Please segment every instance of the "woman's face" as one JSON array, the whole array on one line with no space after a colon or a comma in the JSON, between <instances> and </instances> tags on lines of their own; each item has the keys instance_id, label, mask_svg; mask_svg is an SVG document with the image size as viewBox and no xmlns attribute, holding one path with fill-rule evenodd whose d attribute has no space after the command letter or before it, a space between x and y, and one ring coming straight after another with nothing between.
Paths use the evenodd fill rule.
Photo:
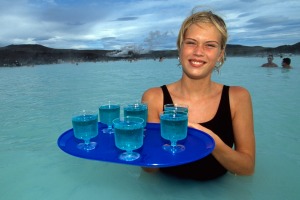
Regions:
<instances>
[{"instance_id":1,"label":"woman's face","mask_svg":"<svg viewBox=\"0 0 300 200\"><path fill-rule=\"evenodd\" d=\"M217 28L213 25L209 23L198 23L196 24L192 24L187 30L184 37L182 46L179 53L180 59L181 64L184 72L187 76L193 79L198 79L206 77L210 75L216 65L216 62L220 61L221 57L222 57L224 52L221 48L221 35Z\"/></svg>"}]
</instances>

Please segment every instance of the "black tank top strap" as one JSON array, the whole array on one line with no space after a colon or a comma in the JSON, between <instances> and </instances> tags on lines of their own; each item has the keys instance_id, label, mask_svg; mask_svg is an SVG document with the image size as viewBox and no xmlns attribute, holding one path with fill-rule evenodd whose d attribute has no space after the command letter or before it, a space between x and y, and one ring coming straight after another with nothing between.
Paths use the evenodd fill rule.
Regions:
<instances>
[{"instance_id":1,"label":"black tank top strap","mask_svg":"<svg viewBox=\"0 0 300 200\"><path fill-rule=\"evenodd\" d=\"M227 113L231 113L230 110L230 106L227 105L231 105L229 103L229 86L225 85L224 84L220 103L222 105L219 105L219 109L223 109L223 112Z\"/></svg>"},{"instance_id":2,"label":"black tank top strap","mask_svg":"<svg viewBox=\"0 0 300 200\"><path fill-rule=\"evenodd\" d=\"M216 114L215 118L224 118L224 115L230 115L229 119L230 118L231 119L229 97L229 86L225 85L223 87L221 98L219 105L218 110Z\"/></svg>"},{"instance_id":3,"label":"black tank top strap","mask_svg":"<svg viewBox=\"0 0 300 200\"><path fill-rule=\"evenodd\" d=\"M162 85L161 88L163 92L163 105L168 104L173 104L173 102L170 94L166 86L167 85Z\"/></svg>"}]
</instances>

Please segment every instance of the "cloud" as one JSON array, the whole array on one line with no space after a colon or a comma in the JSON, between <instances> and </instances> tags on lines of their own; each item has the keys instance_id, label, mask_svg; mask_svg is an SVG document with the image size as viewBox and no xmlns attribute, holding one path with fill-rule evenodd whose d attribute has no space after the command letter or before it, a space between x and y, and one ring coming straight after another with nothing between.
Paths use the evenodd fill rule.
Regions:
<instances>
[{"instance_id":1,"label":"cloud","mask_svg":"<svg viewBox=\"0 0 300 200\"><path fill-rule=\"evenodd\" d=\"M138 17L122 17L124 18L119 18L115 20L117 21L130 21L138 19Z\"/></svg>"},{"instance_id":2,"label":"cloud","mask_svg":"<svg viewBox=\"0 0 300 200\"><path fill-rule=\"evenodd\" d=\"M127 46L143 46L156 49L176 49L176 37L182 21L190 14L193 7L200 5L199 9L211 9L224 18L228 28L230 43L249 45L275 46L299 42L299 34L300 30L299 23L300 17L298 13L300 9L300 4L298 0L290 0L282 2L277 0L255 1L238 0L229 2L217 0L190 0L188 4L183 0L172 1L168 0L145 1L141 0L93 0L85 1L57 0L1 0L0 5L0 46L12 44L29 43L40 44L55 48L62 48L115 49Z\"/></svg>"}]
</instances>

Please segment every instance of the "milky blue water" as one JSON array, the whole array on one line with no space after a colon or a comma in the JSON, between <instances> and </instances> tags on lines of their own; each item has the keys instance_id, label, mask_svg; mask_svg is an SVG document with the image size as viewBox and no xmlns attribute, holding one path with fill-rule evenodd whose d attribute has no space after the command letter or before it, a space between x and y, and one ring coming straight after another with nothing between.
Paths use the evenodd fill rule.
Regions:
<instances>
[{"instance_id":1,"label":"milky blue water","mask_svg":"<svg viewBox=\"0 0 300 200\"><path fill-rule=\"evenodd\" d=\"M214 73L213 80L230 85L240 85L248 88L252 95L255 123L255 128L257 152L256 171L253 176L235 176L229 173L223 178L207 182L185 181L167 177L161 174L148 174L142 171L139 167L87 160L71 156L61 151L57 146L57 139L65 131L71 128L71 117L74 112L83 109L93 110L97 111L99 105L110 100L124 104L137 101L147 88L173 82L181 77L181 69L177 67L177 59L167 59L162 62L147 60L130 63L126 61L102 63L81 63L77 66L73 64L45 65L32 67L8 68L0 68L0 198L5 200L16 199L26 200L39 199L47 200L76 199L145 199L168 200L195 199L296 199L300 198L299 182L300 178L300 150L299 146L300 136L300 56L292 56L292 65L295 69L287 70L279 68L260 68L261 64L266 62L266 58L243 58L239 57L233 58L229 57L221 70L220 74ZM275 57L275 62L279 65L282 59Z\"/></svg>"}]
</instances>

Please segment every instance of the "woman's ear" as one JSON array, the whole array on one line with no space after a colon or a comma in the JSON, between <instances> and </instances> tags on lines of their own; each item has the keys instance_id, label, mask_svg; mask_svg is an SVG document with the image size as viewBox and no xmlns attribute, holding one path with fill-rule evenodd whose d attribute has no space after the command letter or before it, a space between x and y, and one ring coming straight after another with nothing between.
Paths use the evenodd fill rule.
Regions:
<instances>
[{"instance_id":1,"label":"woman's ear","mask_svg":"<svg viewBox=\"0 0 300 200\"><path fill-rule=\"evenodd\" d=\"M225 48L221 49L221 50L220 54L218 58L218 62L219 62L223 63L225 59Z\"/></svg>"}]
</instances>

